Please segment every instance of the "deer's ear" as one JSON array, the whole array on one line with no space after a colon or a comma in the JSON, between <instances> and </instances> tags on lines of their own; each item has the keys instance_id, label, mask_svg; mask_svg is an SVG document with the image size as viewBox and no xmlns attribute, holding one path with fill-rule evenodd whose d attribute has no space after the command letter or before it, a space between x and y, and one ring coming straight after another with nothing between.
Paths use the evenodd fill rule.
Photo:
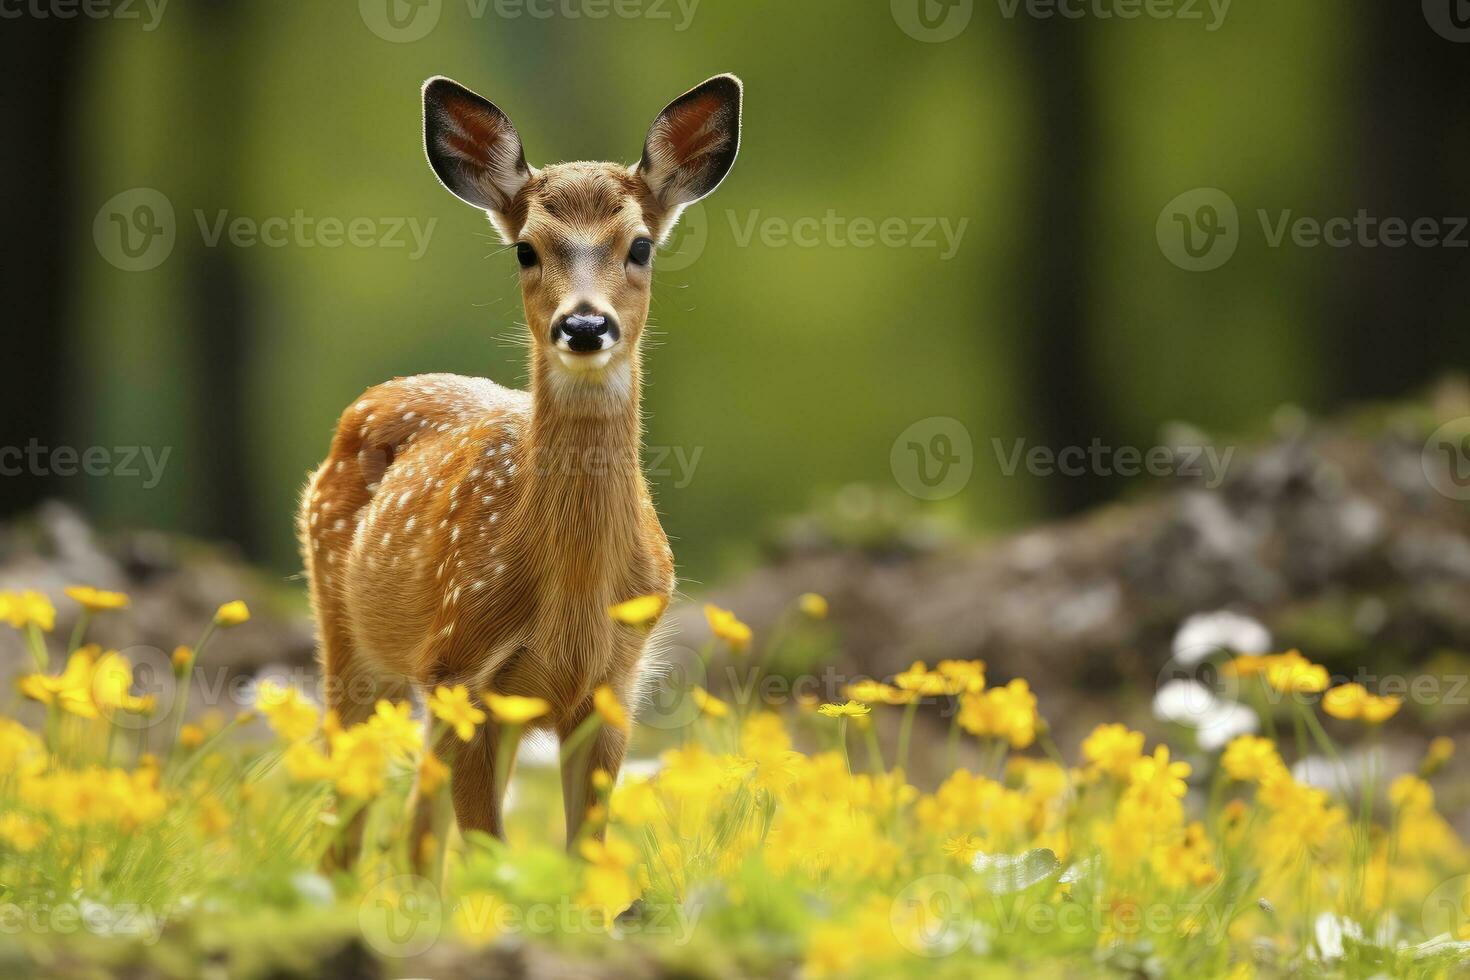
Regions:
<instances>
[{"instance_id":1,"label":"deer's ear","mask_svg":"<svg viewBox=\"0 0 1470 980\"><path fill-rule=\"evenodd\" d=\"M675 217L679 209L711 193L731 169L739 149L742 84L734 75L722 74L705 81L669 104L654 121L648 133L638 171L662 206Z\"/></svg>"},{"instance_id":2,"label":"deer's ear","mask_svg":"<svg viewBox=\"0 0 1470 980\"><path fill-rule=\"evenodd\" d=\"M497 214L504 214L531 176L519 137L509 118L492 103L448 78L437 76L427 80L423 87L425 149L430 165L443 185L466 203Z\"/></svg>"}]
</instances>

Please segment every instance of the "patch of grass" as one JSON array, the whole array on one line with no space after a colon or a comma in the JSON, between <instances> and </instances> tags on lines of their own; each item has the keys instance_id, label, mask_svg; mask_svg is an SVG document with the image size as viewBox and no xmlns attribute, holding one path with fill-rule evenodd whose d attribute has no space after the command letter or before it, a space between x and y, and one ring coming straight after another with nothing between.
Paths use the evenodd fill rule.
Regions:
<instances>
[{"instance_id":1,"label":"patch of grass","mask_svg":"<svg viewBox=\"0 0 1470 980\"><path fill-rule=\"evenodd\" d=\"M855 680L838 703L793 702L783 713L690 690L662 707L658 762L594 780L599 796L582 838L561 846L559 782L552 767L524 766L513 782L507 843L451 829L446 764L426 752L424 728L405 705L380 704L370 721L344 729L299 691L264 685L238 716L184 725L184 704L148 697L123 656L85 645L85 624L53 665L50 603L36 594L0 595L0 618L26 633L36 662L18 688L46 712L39 729L0 717L0 966L6 974L195 976L212 966L234 976L452 972L507 956L559 956L594 969L690 976L764 975L957 977L1112 972L1122 976L1441 976L1470 955L1470 854L1435 808L1431 781L1451 749L1437 740L1417 774L1386 780L1372 743L1400 704L1359 689L1325 691L1326 671L1297 654L1225 662L1268 729L1209 754L1186 742L1155 746L1120 724L1099 726L1066 763L1025 681L990 687L980 662L918 663L888 681ZM729 613L713 609L706 660L718 650L758 677L769 663L788 673L813 665L825 604L805 596L770 649ZM440 689L428 704L434 734L499 724L511 738L544 707ZM1346 793L1300 781L1287 761L1311 755L1339 764L1344 756L1322 725L1323 712L1368 732L1359 787ZM951 719L947 739L915 738L911 719L921 703ZM918 754L948 761L940 785L920 789L905 774ZM434 819L429 840L413 839L409 798L417 778ZM353 816L362 819L364 847L348 867L331 861ZM176 691L208 648L208 635L174 657ZM972 772L952 764L960 740L978 740L984 762ZM897 744L879 744L873 712L899 712ZM232 603L210 628L247 628L248 610ZM589 730L624 721L611 708L589 719ZM100 616L125 599L86 596Z\"/></svg>"}]
</instances>

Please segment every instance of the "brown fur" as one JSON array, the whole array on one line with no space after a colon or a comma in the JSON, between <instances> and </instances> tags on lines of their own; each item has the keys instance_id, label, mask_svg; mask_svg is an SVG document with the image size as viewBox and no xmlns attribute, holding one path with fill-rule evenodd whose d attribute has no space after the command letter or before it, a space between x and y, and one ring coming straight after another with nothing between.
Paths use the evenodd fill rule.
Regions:
<instances>
[{"instance_id":1,"label":"brown fur","mask_svg":"<svg viewBox=\"0 0 1470 980\"><path fill-rule=\"evenodd\" d=\"M514 129L499 110L445 79L426 85L426 117L442 126L429 141L430 160L456 193L475 204L491 201L491 217L506 236L533 246L540 261L520 274L531 344L530 392L508 390L483 379L438 374L399 379L371 388L343 412L327 458L311 477L301 502L298 527L319 634L329 704L346 726L367 718L378 698L398 699L443 684L544 698L553 707L541 723L565 739L592 711L592 691L606 683L630 712L647 633L612 621L607 607L633 597L674 591L673 559L641 469L641 336L648 312L651 268L626 259L636 237L660 237L687 199L661 199L639 171L607 163L566 163L535 171L491 164L524 159ZM449 739L439 748L452 753L452 795L460 827L500 834L500 801L494 796L494 724L489 724L466 746ZM614 317L622 335L605 366L588 369L551 343L550 325L578 307L591 307ZM616 775L626 746L624 734L604 724L577 764L563 770L569 841L574 838L592 797L589 779L597 768ZM678 171L678 156L663 150L681 181L709 184L709 173ZM731 110L714 99L709 112Z\"/></svg>"}]
</instances>

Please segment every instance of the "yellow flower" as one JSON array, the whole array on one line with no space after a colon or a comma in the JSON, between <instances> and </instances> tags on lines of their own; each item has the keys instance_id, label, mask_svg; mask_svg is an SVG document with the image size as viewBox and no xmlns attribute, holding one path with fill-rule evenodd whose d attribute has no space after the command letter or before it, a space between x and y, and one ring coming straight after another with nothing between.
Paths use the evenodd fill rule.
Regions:
<instances>
[{"instance_id":1,"label":"yellow flower","mask_svg":"<svg viewBox=\"0 0 1470 980\"><path fill-rule=\"evenodd\" d=\"M1314 693L1322 691L1327 687L1329 679L1326 669L1305 659L1298 651L1293 650L1283 654L1270 657L1265 669L1267 682L1271 687L1282 693Z\"/></svg>"},{"instance_id":2,"label":"yellow flower","mask_svg":"<svg viewBox=\"0 0 1470 980\"><path fill-rule=\"evenodd\" d=\"M728 644L733 651L742 652L748 648L752 639L752 632L749 626L739 620L733 612L707 603L704 608L707 621L714 635Z\"/></svg>"},{"instance_id":3,"label":"yellow flower","mask_svg":"<svg viewBox=\"0 0 1470 980\"><path fill-rule=\"evenodd\" d=\"M27 590L19 593L11 592L0 593L0 619L15 629L22 629L33 624L43 631L50 632L55 626L55 610L48 598L44 595L33 590Z\"/></svg>"},{"instance_id":4,"label":"yellow flower","mask_svg":"<svg viewBox=\"0 0 1470 980\"><path fill-rule=\"evenodd\" d=\"M1226 677L1241 678L1256 676L1265 672L1272 661L1272 656L1243 655L1236 657L1225 663L1222 672Z\"/></svg>"},{"instance_id":5,"label":"yellow flower","mask_svg":"<svg viewBox=\"0 0 1470 980\"><path fill-rule=\"evenodd\" d=\"M484 701L491 715L501 724L514 725L523 725L544 715L551 709L549 703L542 698L513 695L502 695L487 690L484 694Z\"/></svg>"},{"instance_id":6,"label":"yellow flower","mask_svg":"<svg viewBox=\"0 0 1470 980\"><path fill-rule=\"evenodd\" d=\"M612 815L619 823L632 827L643 827L652 824L662 816L662 809L656 789L648 780L631 779L614 788L609 803Z\"/></svg>"},{"instance_id":7,"label":"yellow flower","mask_svg":"<svg viewBox=\"0 0 1470 980\"><path fill-rule=\"evenodd\" d=\"M337 790L344 795L360 799L368 799L381 793L384 789L387 758L382 740L368 724L359 724L340 732L331 738L331 771Z\"/></svg>"},{"instance_id":8,"label":"yellow flower","mask_svg":"<svg viewBox=\"0 0 1470 980\"><path fill-rule=\"evenodd\" d=\"M486 718L485 713L471 703L469 693L465 685L456 685L452 688L441 685L437 687L427 703L428 707L434 716L451 726L460 740L467 742L473 737L476 726L484 722Z\"/></svg>"},{"instance_id":9,"label":"yellow flower","mask_svg":"<svg viewBox=\"0 0 1470 980\"><path fill-rule=\"evenodd\" d=\"M1431 776L1440 770L1454 756L1454 743L1452 739L1446 736L1437 736L1430 742L1420 768L1420 776Z\"/></svg>"},{"instance_id":10,"label":"yellow flower","mask_svg":"<svg viewBox=\"0 0 1470 980\"><path fill-rule=\"evenodd\" d=\"M100 648L90 645L73 652L65 669L60 675L53 676L38 674L22 677L17 683L22 694L49 706L54 705L71 714L90 719L100 717L93 697L92 684L94 659Z\"/></svg>"},{"instance_id":11,"label":"yellow flower","mask_svg":"<svg viewBox=\"0 0 1470 980\"><path fill-rule=\"evenodd\" d=\"M46 767L46 754L44 744L39 736L24 725L0 716L0 773L19 774L23 779L39 773Z\"/></svg>"},{"instance_id":12,"label":"yellow flower","mask_svg":"<svg viewBox=\"0 0 1470 980\"><path fill-rule=\"evenodd\" d=\"M594 690L593 701L596 712L608 726L626 734L631 731L631 722L626 710L608 684L603 684Z\"/></svg>"},{"instance_id":13,"label":"yellow flower","mask_svg":"<svg viewBox=\"0 0 1470 980\"><path fill-rule=\"evenodd\" d=\"M1038 720L1035 697L1024 679L1017 678L1000 688L993 688L982 692L962 694L958 725L975 735L1005 738L1015 748L1026 748L1034 742Z\"/></svg>"},{"instance_id":14,"label":"yellow flower","mask_svg":"<svg viewBox=\"0 0 1470 980\"><path fill-rule=\"evenodd\" d=\"M1349 683L1333 688L1322 697L1322 708L1330 716L1345 720L1353 720L1361 717L1364 703L1369 696L1365 688L1359 683Z\"/></svg>"},{"instance_id":15,"label":"yellow flower","mask_svg":"<svg viewBox=\"0 0 1470 980\"><path fill-rule=\"evenodd\" d=\"M644 629L652 627L667 609L668 599L665 595L644 595L614 605L608 608L609 615L617 622L632 627Z\"/></svg>"},{"instance_id":16,"label":"yellow flower","mask_svg":"<svg viewBox=\"0 0 1470 980\"><path fill-rule=\"evenodd\" d=\"M281 738L289 742L295 742L309 737L316 731L320 715L318 709L312 704L294 687L287 687L273 680L265 680L260 683L257 693L257 706L274 732Z\"/></svg>"},{"instance_id":17,"label":"yellow flower","mask_svg":"<svg viewBox=\"0 0 1470 980\"><path fill-rule=\"evenodd\" d=\"M1132 731L1122 724L1104 724L1096 727L1082 743L1082 751L1085 759L1098 771L1117 778L1126 779L1131 773L1134 763L1140 759L1145 740L1143 733Z\"/></svg>"},{"instance_id":18,"label":"yellow flower","mask_svg":"<svg viewBox=\"0 0 1470 980\"><path fill-rule=\"evenodd\" d=\"M1323 710L1333 717L1345 720L1360 720L1369 724L1378 724L1391 718L1402 706L1402 699L1397 697L1381 697L1368 693L1361 684L1349 683L1334 688L1326 693L1322 700Z\"/></svg>"},{"instance_id":19,"label":"yellow flower","mask_svg":"<svg viewBox=\"0 0 1470 980\"><path fill-rule=\"evenodd\" d=\"M294 780L307 782L333 779L333 767L327 756L309 742L297 741L289 747L283 757L283 762L288 773Z\"/></svg>"},{"instance_id":20,"label":"yellow flower","mask_svg":"<svg viewBox=\"0 0 1470 980\"><path fill-rule=\"evenodd\" d=\"M32 818L16 812L9 812L0 817L0 838L17 852L26 853L32 851L44 840L49 830L45 824Z\"/></svg>"},{"instance_id":21,"label":"yellow flower","mask_svg":"<svg viewBox=\"0 0 1470 980\"><path fill-rule=\"evenodd\" d=\"M175 648L171 656L171 663L176 673L181 675L189 669L194 661L194 651L189 647L181 645Z\"/></svg>"},{"instance_id":22,"label":"yellow flower","mask_svg":"<svg viewBox=\"0 0 1470 980\"><path fill-rule=\"evenodd\" d=\"M1406 774L1396 778L1390 785L1388 792L1388 798L1395 808L1408 812L1428 812L1434 805L1434 792L1428 783L1413 775Z\"/></svg>"},{"instance_id":23,"label":"yellow flower","mask_svg":"<svg viewBox=\"0 0 1470 980\"><path fill-rule=\"evenodd\" d=\"M914 661L908 670L896 675L894 681L899 688L918 696L938 696L957 693L957 688L950 679L941 674L929 671L923 661Z\"/></svg>"},{"instance_id":24,"label":"yellow flower","mask_svg":"<svg viewBox=\"0 0 1470 980\"><path fill-rule=\"evenodd\" d=\"M143 714L152 710L156 701L152 695L136 696L129 694L133 681L132 666L123 655L114 651L105 654L96 663L93 669L91 681L91 691L94 702L101 708L126 711Z\"/></svg>"},{"instance_id":25,"label":"yellow flower","mask_svg":"<svg viewBox=\"0 0 1470 980\"><path fill-rule=\"evenodd\" d=\"M824 597L816 593L807 592L801 595L798 600L798 607L801 613L809 618L818 620L826 618L829 612L829 604Z\"/></svg>"},{"instance_id":26,"label":"yellow flower","mask_svg":"<svg viewBox=\"0 0 1470 980\"><path fill-rule=\"evenodd\" d=\"M588 864L584 872L582 890L576 899L580 906L602 912L607 926L611 926L615 916L630 906L638 897L639 889L629 873L637 858L637 852L629 845L614 838L603 841L594 839L584 840L579 849Z\"/></svg>"},{"instance_id":27,"label":"yellow flower","mask_svg":"<svg viewBox=\"0 0 1470 980\"><path fill-rule=\"evenodd\" d=\"M1278 776L1286 770L1275 744L1271 739L1252 735L1242 735L1232 740L1227 746L1221 757L1221 765L1231 779L1243 782L1259 782Z\"/></svg>"},{"instance_id":28,"label":"yellow flower","mask_svg":"<svg viewBox=\"0 0 1470 980\"><path fill-rule=\"evenodd\" d=\"M200 802L199 822L202 833L207 837L214 837L223 833L229 828L231 821L229 813L216 797L206 796Z\"/></svg>"},{"instance_id":29,"label":"yellow flower","mask_svg":"<svg viewBox=\"0 0 1470 980\"><path fill-rule=\"evenodd\" d=\"M1170 752L1167 746L1159 745L1152 757L1144 757L1134 764L1131 774L1132 788L1139 790L1145 800L1154 800L1169 797L1182 798L1188 789L1184 779L1191 773L1191 765L1181 761L1170 761Z\"/></svg>"},{"instance_id":30,"label":"yellow flower","mask_svg":"<svg viewBox=\"0 0 1470 980\"><path fill-rule=\"evenodd\" d=\"M236 600L221 605L215 613L214 622L217 626L226 627L236 626L247 622L250 618L250 612L244 601Z\"/></svg>"},{"instance_id":31,"label":"yellow flower","mask_svg":"<svg viewBox=\"0 0 1470 980\"><path fill-rule=\"evenodd\" d=\"M721 718L728 716L730 708L726 703L710 694L703 687L695 686L691 690L691 695L698 708L704 713L712 717Z\"/></svg>"},{"instance_id":32,"label":"yellow flower","mask_svg":"<svg viewBox=\"0 0 1470 980\"><path fill-rule=\"evenodd\" d=\"M433 796L449 777L450 769L431 751L426 751L420 763L418 770L418 781L419 791L426 797Z\"/></svg>"},{"instance_id":33,"label":"yellow flower","mask_svg":"<svg viewBox=\"0 0 1470 980\"><path fill-rule=\"evenodd\" d=\"M65 594L91 612L99 612L126 608L129 604L129 597L123 593L100 590L89 586L74 586L64 589Z\"/></svg>"},{"instance_id":34,"label":"yellow flower","mask_svg":"<svg viewBox=\"0 0 1470 980\"><path fill-rule=\"evenodd\" d=\"M846 697L868 703L894 703L888 699L891 691L894 694L904 693L895 688L874 679L863 679L844 686L843 692Z\"/></svg>"},{"instance_id":35,"label":"yellow flower","mask_svg":"<svg viewBox=\"0 0 1470 980\"><path fill-rule=\"evenodd\" d=\"M959 660L942 660L936 666L937 673L951 681L954 693L970 692L975 693L984 689L986 682L986 665L984 661L978 660L963 661Z\"/></svg>"},{"instance_id":36,"label":"yellow flower","mask_svg":"<svg viewBox=\"0 0 1470 980\"><path fill-rule=\"evenodd\" d=\"M179 743L186 748L196 748L204 742L206 735L203 729L198 725L192 723L181 726L179 733Z\"/></svg>"},{"instance_id":37,"label":"yellow flower","mask_svg":"<svg viewBox=\"0 0 1470 980\"><path fill-rule=\"evenodd\" d=\"M869 706L854 700L850 700L843 704L827 703L821 705L817 710L823 715L829 717L854 717L868 714L871 710Z\"/></svg>"},{"instance_id":38,"label":"yellow flower","mask_svg":"<svg viewBox=\"0 0 1470 980\"><path fill-rule=\"evenodd\" d=\"M381 698L376 702L374 714L366 721L369 728L392 757L400 759L408 757L419 751L423 744L423 734L420 726L411 719L412 705L407 701L393 702Z\"/></svg>"},{"instance_id":39,"label":"yellow flower","mask_svg":"<svg viewBox=\"0 0 1470 980\"><path fill-rule=\"evenodd\" d=\"M943 845L943 850L946 855L954 858L957 862L969 866L981 849L981 843L973 835L966 833L957 837L947 838Z\"/></svg>"}]
</instances>

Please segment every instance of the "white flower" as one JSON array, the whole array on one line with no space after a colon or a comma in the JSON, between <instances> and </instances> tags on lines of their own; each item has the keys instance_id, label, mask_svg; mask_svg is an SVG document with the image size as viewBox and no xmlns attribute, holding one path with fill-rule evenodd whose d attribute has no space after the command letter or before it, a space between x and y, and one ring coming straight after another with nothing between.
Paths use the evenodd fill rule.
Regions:
<instances>
[{"instance_id":1,"label":"white flower","mask_svg":"<svg viewBox=\"0 0 1470 980\"><path fill-rule=\"evenodd\" d=\"M1370 766L1381 773L1383 768L1382 759L1374 760L1370 755L1360 750L1344 752L1340 759L1334 761L1317 754L1305 756L1294 763L1291 768L1292 776L1297 782L1345 795L1353 793L1366 784Z\"/></svg>"},{"instance_id":2,"label":"white flower","mask_svg":"<svg viewBox=\"0 0 1470 980\"><path fill-rule=\"evenodd\" d=\"M1272 644L1271 634L1261 623L1245 615L1223 610L1215 612L1192 615L1185 620L1173 638L1172 651L1175 662L1186 666L1198 663L1220 651L1246 655L1261 655L1269 652Z\"/></svg>"},{"instance_id":3,"label":"white flower","mask_svg":"<svg viewBox=\"0 0 1470 980\"><path fill-rule=\"evenodd\" d=\"M1221 701L1217 712L1202 725L1197 730L1197 740L1200 748L1211 752L1220 750L1236 737L1256 732L1259 726L1259 720L1254 711L1237 703Z\"/></svg>"},{"instance_id":4,"label":"white flower","mask_svg":"<svg viewBox=\"0 0 1470 980\"><path fill-rule=\"evenodd\" d=\"M1203 684L1194 680L1174 679L1161 686L1153 701L1153 714L1160 720L1177 724L1194 729L1201 748L1211 751L1221 748L1236 736L1254 732L1259 724L1255 713L1240 704L1224 700Z\"/></svg>"},{"instance_id":5,"label":"white flower","mask_svg":"<svg viewBox=\"0 0 1470 980\"><path fill-rule=\"evenodd\" d=\"M1314 926L1317 952L1320 958L1325 961L1340 959L1344 954L1343 936L1348 936L1361 942L1363 934L1361 928L1356 922L1345 917L1324 912L1317 917Z\"/></svg>"}]
</instances>

